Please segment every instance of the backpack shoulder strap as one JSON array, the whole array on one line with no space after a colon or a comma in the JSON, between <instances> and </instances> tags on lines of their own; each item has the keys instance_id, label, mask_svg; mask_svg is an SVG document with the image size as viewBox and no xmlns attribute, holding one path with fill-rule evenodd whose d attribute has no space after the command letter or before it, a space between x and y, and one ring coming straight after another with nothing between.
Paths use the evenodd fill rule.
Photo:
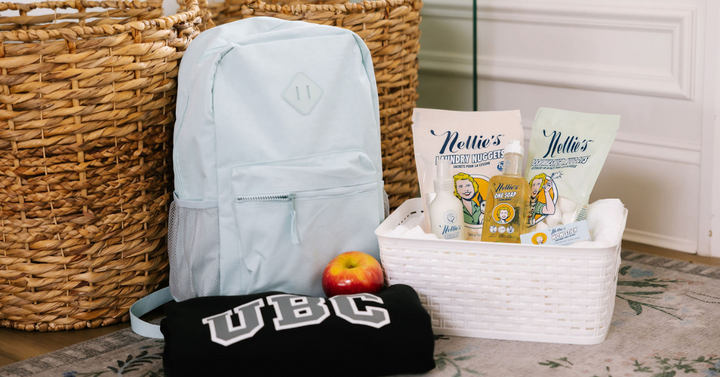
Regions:
<instances>
[{"instance_id":1,"label":"backpack shoulder strap","mask_svg":"<svg viewBox=\"0 0 720 377\"><path fill-rule=\"evenodd\" d=\"M163 339L164 338L159 325L154 325L140 319L141 316L157 308L166 303L174 300L170 292L169 286L147 296L139 300L132 305L130 309L130 317L132 330L139 335L151 338Z\"/></svg>"}]
</instances>

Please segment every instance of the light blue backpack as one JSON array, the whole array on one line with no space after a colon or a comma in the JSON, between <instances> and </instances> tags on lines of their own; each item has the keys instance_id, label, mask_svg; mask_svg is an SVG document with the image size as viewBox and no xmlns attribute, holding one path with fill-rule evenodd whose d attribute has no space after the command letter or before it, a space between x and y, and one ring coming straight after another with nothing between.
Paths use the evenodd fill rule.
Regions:
<instances>
[{"instance_id":1,"label":"light blue backpack","mask_svg":"<svg viewBox=\"0 0 720 377\"><path fill-rule=\"evenodd\" d=\"M202 296L237 295L273 291L324 297L320 280L324 267L333 257L345 251L358 250L380 259L375 230L388 212L382 178L378 96L370 52L358 35L341 28L270 18L256 17L223 25L201 33L189 46L180 65L173 152L175 190L169 218L168 249L170 261L170 296L166 290L137 302L130 311L134 329L143 335L162 337L157 327L151 328L136 318L171 298L179 301Z\"/></svg>"}]
</instances>

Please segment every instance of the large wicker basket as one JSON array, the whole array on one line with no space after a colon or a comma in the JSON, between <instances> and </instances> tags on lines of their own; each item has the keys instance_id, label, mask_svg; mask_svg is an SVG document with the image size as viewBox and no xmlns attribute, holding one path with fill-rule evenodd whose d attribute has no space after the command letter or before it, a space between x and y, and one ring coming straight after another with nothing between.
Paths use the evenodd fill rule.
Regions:
<instances>
[{"instance_id":1,"label":"large wicker basket","mask_svg":"<svg viewBox=\"0 0 720 377\"><path fill-rule=\"evenodd\" d=\"M184 50L197 34L203 13L192 0L183 13L162 18L162 1L51 1L26 4L0 3L0 11L18 11L17 16L0 18L0 229L0 326L28 330L51 331L101 326L127 320L130 305L156 288L168 274L166 251L167 214L172 180L170 151L178 65Z\"/></svg>"},{"instance_id":2,"label":"large wicker basket","mask_svg":"<svg viewBox=\"0 0 720 377\"><path fill-rule=\"evenodd\" d=\"M385 187L390 199L390 206L393 210L407 199L417 196L419 190L412 143L411 118L418 96L418 66L420 10L423 4L421 0L388 0L366 1L359 3L347 3L343 0L322 1L318 3L272 1L268 3L256 0L227 0L223 3L209 3L213 20L217 25L253 16L266 16L342 27L351 30L361 36L371 51L376 74L380 106L383 164Z\"/></svg>"}]
</instances>

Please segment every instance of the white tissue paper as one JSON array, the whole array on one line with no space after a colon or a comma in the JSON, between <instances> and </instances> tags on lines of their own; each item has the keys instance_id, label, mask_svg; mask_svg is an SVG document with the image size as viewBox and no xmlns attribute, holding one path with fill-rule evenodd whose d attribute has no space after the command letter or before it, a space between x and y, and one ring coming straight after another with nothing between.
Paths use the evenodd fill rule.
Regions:
<instances>
[{"instance_id":1,"label":"white tissue paper","mask_svg":"<svg viewBox=\"0 0 720 377\"><path fill-rule=\"evenodd\" d=\"M386 236L402 238L415 239L439 239L436 235L432 233L425 233L420 225L416 226L410 229L404 225L400 225L392 230L388 231L384 234Z\"/></svg>"},{"instance_id":2,"label":"white tissue paper","mask_svg":"<svg viewBox=\"0 0 720 377\"><path fill-rule=\"evenodd\" d=\"M383 235L393 237L397 237L408 231L410 229L406 226L404 225L400 225L395 228L387 232Z\"/></svg>"},{"instance_id":3,"label":"white tissue paper","mask_svg":"<svg viewBox=\"0 0 720 377\"><path fill-rule=\"evenodd\" d=\"M405 238L417 238L419 239L424 237L425 236L425 232L423 231L421 227L417 226L400 235L400 237Z\"/></svg>"},{"instance_id":4,"label":"white tissue paper","mask_svg":"<svg viewBox=\"0 0 720 377\"><path fill-rule=\"evenodd\" d=\"M621 219L624 217L624 204L618 199L600 199L588 205L588 211L587 218L589 229L593 230L597 228L598 223L603 222L606 216L615 216Z\"/></svg>"},{"instance_id":5,"label":"white tissue paper","mask_svg":"<svg viewBox=\"0 0 720 377\"><path fill-rule=\"evenodd\" d=\"M613 246L620 242L624 229L623 225L625 208L623 203L618 199L603 199L594 202L588 206L586 218L593 242L580 242L570 245L573 247L594 247L601 248Z\"/></svg>"},{"instance_id":6,"label":"white tissue paper","mask_svg":"<svg viewBox=\"0 0 720 377\"><path fill-rule=\"evenodd\" d=\"M579 241L581 242L577 242L570 245L571 247L582 248L589 248L596 247L596 246L595 242L591 241Z\"/></svg>"}]
</instances>

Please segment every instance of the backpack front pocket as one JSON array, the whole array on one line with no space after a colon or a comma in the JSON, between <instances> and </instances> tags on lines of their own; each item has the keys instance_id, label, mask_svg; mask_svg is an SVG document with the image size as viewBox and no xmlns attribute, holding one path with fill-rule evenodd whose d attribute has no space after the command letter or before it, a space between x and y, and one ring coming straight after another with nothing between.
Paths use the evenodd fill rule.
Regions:
<instances>
[{"instance_id":1,"label":"backpack front pocket","mask_svg":"<svg viewBox=\"0 0 720 377\"><path fill-rule=\"evenodd\" d=\"M356 250L365 252L379 258L378 248L374 230L383 218L382 181L378 180L377 172L363 151L348 151L338 153L319 155L268 164L236 167L233 171L233 208L238 231L239 245L248 275L243 278L243 285L247 293L277 290L291 293L323 296L321 281L322 271L331 259L342 252ZM266 192L260 192L257 187L263 187Z\"/></svg>"}]
</instances>

